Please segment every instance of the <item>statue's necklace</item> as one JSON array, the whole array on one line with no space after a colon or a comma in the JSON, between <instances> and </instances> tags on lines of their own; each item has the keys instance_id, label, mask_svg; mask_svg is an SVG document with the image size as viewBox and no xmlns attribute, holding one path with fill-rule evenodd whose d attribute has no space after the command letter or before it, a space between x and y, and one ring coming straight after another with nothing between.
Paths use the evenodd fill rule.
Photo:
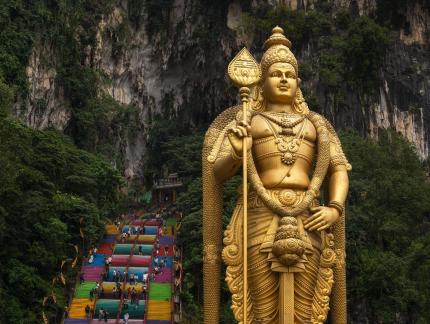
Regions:
<instances>
[{"instance_id":1,"label":"statue's necklace","mask_svg":"<svg viewBox=\"0 0 430 324\"><path fill-rule=\"evenodd\" d=\"M298 115L296 114L281 113L277 113L271 112L273 113L261 113L262 116L280 126L282 130L278 133L281 135L291 136L295 135L293 130L293 126L294 127L300 123L305 119L305 116L301 116L295 120L291 120L291 117L295 117Z\"/></svg>"},{"instance_id":2,"label":"statue's necklace","mask_svg":"<svg viewBox=\"0 0 430 324\"><path fill-rule=\"evenodd\" d=\"M290 116L296 116L296 114L288 114L280 113L281 116L277 118L266 113L261 113L262 116L278 125L282 127L280 132L276 131L273 126L270 122L267 123L271 129L275 137L275 142L280 152L283 153L281 157L281 161L285 164L290 165L294 164L297 158L297 153L301 145L302 141L304 137L304 132L306 121L305 115L293 121L287 118ZM302 126L297 134L294 134L293 127L297 125L302 122L303 122ZM295 137L288 141L279 135L293 136Z\"/></svg>"}]
</instances>

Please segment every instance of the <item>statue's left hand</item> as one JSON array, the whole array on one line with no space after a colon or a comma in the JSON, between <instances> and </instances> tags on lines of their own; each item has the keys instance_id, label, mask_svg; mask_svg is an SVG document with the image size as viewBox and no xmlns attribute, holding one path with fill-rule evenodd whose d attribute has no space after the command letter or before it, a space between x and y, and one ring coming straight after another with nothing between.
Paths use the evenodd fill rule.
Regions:
<instances>
[{"instance_id":1,"label":"statue's left hand","mask_svg":"<svg viewBox=\"0 0 430 324\"><path fill-rule=\"evenodd\" d=\"M320 231L328 228L334 224L338 219L340 215L338 210L334 208L323 206L318 206L320 207L315 207L309 208L313 215L307 219L303 221L305 229L312 231L316 230Z\"/></svg>"}]
</instances>

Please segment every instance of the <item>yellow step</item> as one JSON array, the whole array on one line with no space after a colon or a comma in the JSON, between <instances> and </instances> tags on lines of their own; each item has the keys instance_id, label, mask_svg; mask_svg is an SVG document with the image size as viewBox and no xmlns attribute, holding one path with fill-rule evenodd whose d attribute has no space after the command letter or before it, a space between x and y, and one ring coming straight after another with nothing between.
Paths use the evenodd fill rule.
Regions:
<instances>
[{"instance_id":1,"label":"yellow step","mask_svg":"<svg viewBox=\"0 0 430 324\"><path fill-rule=\"evenodd\" d=\"M148 315L147 319L150 320L167 320L167 321L171 320L171 302L167 301L149 300L148 303Z\"/></svg>"},{"instance_id":2,"label":"yellow step","mask_svg":"<svg viewBox=\"0 0 430 324\"><path fill-rule=\"evenodd\" d=\"M78 299L74 298L72 301L69 312L69 317L72 318L78 318L82 319L85 318L85 309L86 305L89 305L92 309L93 303L94 302L89 299Z\"/></svg>"},{"instance_id":3,"label":"yellow step","mask_svg":"<svg viewBox=\"0 0 430 324\"><path fill-rule=\"evenodd\" d=\"M116 235L120 234L116 226L112 224L107 224L105 227L106 234L111 235Z\"/></svg>"}]
</instances>

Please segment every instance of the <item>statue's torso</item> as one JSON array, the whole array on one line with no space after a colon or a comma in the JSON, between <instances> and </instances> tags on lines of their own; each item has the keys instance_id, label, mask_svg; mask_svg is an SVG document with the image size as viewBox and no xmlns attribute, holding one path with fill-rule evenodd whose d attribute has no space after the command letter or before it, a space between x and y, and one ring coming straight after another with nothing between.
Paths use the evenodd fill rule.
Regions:
<instances>
[{"instance_id":1,"label":"statue's torso","mask_svg":"<svg viewBox=\"0 0 430 324\"><path fill-rule=\"evenodd\" d=\"M301 189L305 190L308 186L310 181L309 177L315 152L317 134L314 125L308 120L304 121L293 127L294 134L298 134L303 126L303 139L296 153L296 159L294 163L289 166L281 161L281 153L276 142L276 137L282 137L287 142L294 138L294 136L274 135L274 132L279 133L282 127L260 115L256 115L252 120L251 124L253 143L252 153L260 177L263 184L267 189L272 188L280 188ZM290 119L294 120L298 118L293 117Z\"/></svg>"}]
</instances>

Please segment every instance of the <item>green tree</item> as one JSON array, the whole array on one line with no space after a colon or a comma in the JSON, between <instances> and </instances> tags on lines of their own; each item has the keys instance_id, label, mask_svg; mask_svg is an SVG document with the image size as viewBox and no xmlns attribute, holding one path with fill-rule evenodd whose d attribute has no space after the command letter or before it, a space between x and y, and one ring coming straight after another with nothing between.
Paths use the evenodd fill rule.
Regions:
<instances>
[{"instance_id":1,"label":"green tree","mask_svg":"<svg viewBox=\"0 0 430 324\"><path fill-rule=\"evenodd\" d=\"M110 164L99 157L82 150L77 149L70 139L56 131L41 131L33 130L7 118L0 118L0 183L0 262L0 317L16 323L41 323L42 299L51 291L51 281L58 271L61 261L75 256L71 246L77 244L81 248L93 245L103 234L105 216L109 216L113 205L117 200L117 194L121 179L118 173ZM65 299L60 296L66 294L61 287L54 287L58 294L57 308L53 307L46 310L49 316L55 316L64 307ZM85 237L83 243L80 235L81 226Z\"/></svg>"}]
</instances>

